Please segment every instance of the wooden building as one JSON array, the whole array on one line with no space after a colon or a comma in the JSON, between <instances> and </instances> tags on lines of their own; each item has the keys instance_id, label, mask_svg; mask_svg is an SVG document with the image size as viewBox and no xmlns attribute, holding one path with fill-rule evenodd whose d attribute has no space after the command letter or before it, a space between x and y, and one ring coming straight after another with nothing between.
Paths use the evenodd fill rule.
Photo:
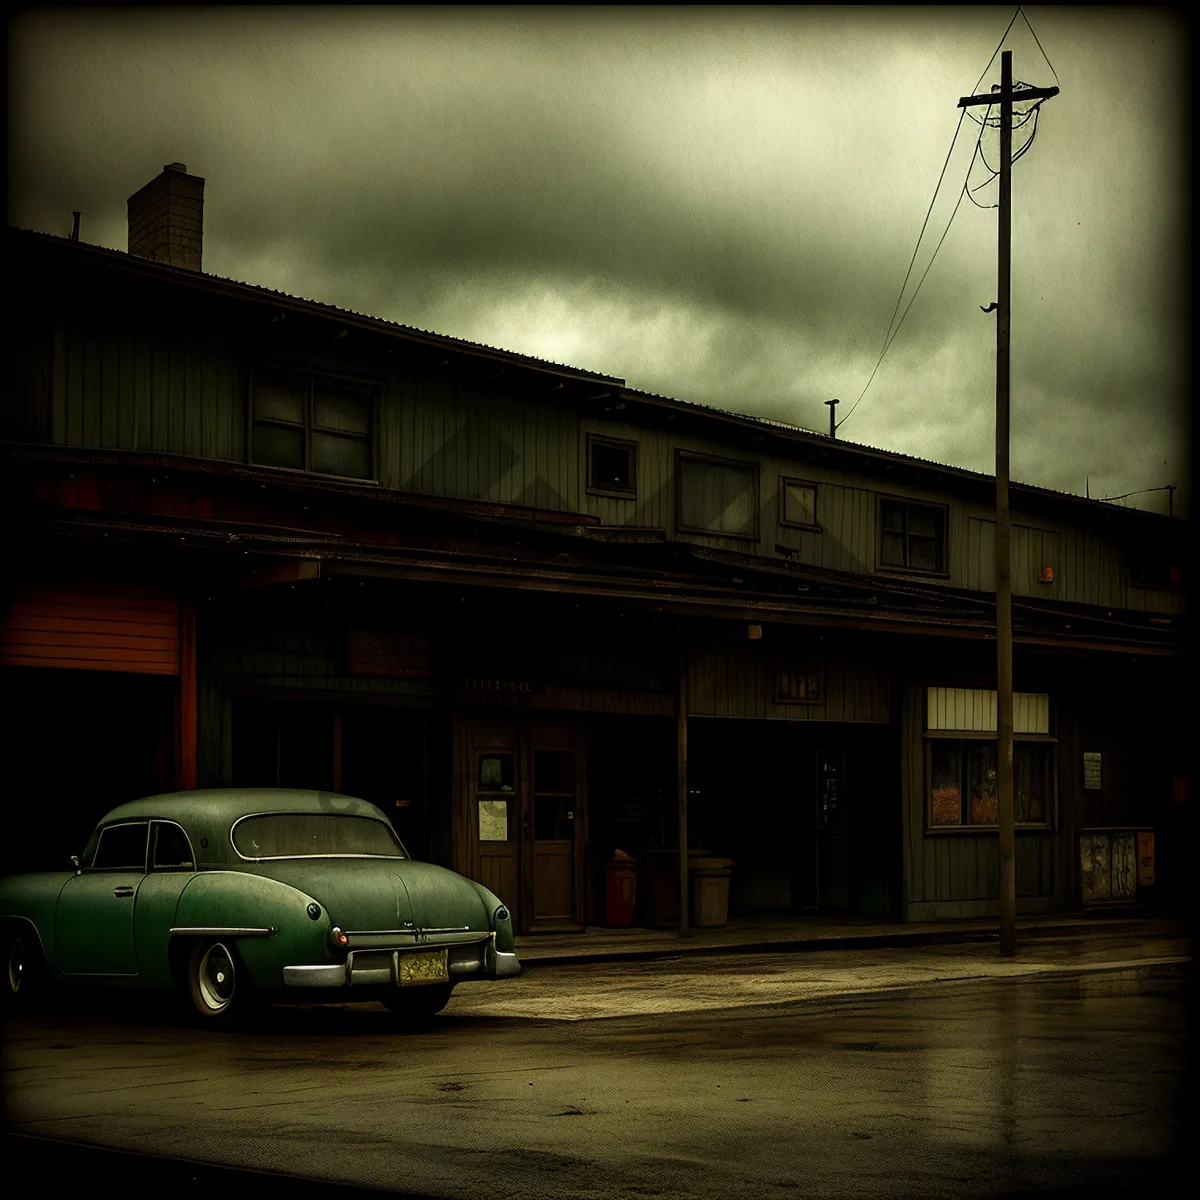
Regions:
<instances>
[{"instance_id":1,"label":"wooden building","mask_svg":"<svg viewBox=\"0 0 1200 1200\"><path fill-rule=\"evenodd\" d=\"M311 786L360 794L386 808L412 851L479 878L513 906L522 930L580 928L597 919L595 867L620 849L646 860L676 843L676 724L683 703L689 728L689 842L734 858L732 911L850 910L903 920L995 913L999 894L994 784L993 483L990 477L628 388L621 380L452 339L201 273L203 183L176 163L130 199L131 254L13 229L6 236L15 295L1 428L11 545L2 636L9 778L40 802L7 844L5 869L60 863L109 804L139 793L197 786ZM1182 881L1170 835L1188 804L1177 689L1183 624L1183 522L1018 484L1012 488L1019 911L1158 898Z\"/></svg>"}]
</instances>

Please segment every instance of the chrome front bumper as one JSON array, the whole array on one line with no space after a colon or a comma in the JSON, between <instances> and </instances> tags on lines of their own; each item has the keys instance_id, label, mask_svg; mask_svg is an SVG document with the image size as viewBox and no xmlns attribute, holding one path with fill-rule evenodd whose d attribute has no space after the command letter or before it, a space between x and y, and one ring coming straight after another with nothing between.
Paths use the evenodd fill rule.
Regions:
<instances>
[{"instance_id":1,"label":"chrome front bumper","mask_svg":"<svg viewBox=\"0 0 1200 1200\"><path fill-rule=\"evenodd\" d=\"M406 945L402 947L374 947L349 951L346 962L338 964L284 966L283 982L286 987L303 988L344 988L366 986L399 986L399 958L405 955L438 950L447 951L447 966L451 983L472 979L501 979L518 975L521 969L516 953L496 950L493 932L484 939L468 943Z\"/></svg>"}]
</instances>

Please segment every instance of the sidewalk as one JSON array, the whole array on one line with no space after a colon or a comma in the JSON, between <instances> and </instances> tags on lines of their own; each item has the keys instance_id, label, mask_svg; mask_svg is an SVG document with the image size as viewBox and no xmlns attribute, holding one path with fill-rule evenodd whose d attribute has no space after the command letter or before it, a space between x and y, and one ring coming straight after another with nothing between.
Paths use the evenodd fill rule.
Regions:
<instances>
[{"instance_id":1,"label":"sidewalk","mask_svg":"<svg viewBox=\"0 0 1200 1200\"><path fill-rule=\"evenodd\" d=\"M676 930L592 927L583 932L531 934L516 937L516 951L523 966L577 963L663 959L689 955L712 955L993 941L998 940L998 918L912 923L882 922L868 918L843 915L795 914L733 919L720 928L694 929L686 939ZM1119 912L1083 912L1017 917L1017 941L1067 932L1130 930L1140 924L1152 929L1171 919L1140 910L1123 910Z\"/></svg>"}]
</instances>

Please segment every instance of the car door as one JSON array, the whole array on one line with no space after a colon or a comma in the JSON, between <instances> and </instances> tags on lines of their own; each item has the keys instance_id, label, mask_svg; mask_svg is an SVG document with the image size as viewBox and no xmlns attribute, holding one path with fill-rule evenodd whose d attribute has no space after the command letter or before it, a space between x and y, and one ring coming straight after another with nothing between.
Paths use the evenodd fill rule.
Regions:
<instances>
[{"instance_id":1,"label":"car door","mask_svg":"<svg viewBox=\"0 0 1200 1200\"><path fill-rule=\"evenodd\" d=\"M67 881L60 893L56 913L56 942L60 967L65 974L130 976L138 973L134 936L134 908L139 888L145 876L149 821L111 825L102 831L91 863Z\"/></svg>"}]
</instances>

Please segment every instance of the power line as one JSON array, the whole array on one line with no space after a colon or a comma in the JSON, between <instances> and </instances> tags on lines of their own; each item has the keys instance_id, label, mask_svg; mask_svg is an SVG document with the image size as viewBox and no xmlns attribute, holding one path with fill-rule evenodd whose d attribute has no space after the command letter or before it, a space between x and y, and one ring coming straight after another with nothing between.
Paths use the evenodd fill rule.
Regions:
<instances>
[{"instance_id":1,"label":"power line","mask_svg":"<svg viewBox=\"0 0 1200 1200\"><path fill-rule=\"evenodd\" d=\"M983 129L999 119L985 116L981 122L971 114L981 127L964 182L949 220L903 314L896 320L913 267L962 125L963 117L968 110L964 107L927 211L891 317L880 354L862 391L843 418L833 426L834 432L848 420L864 397L917 296L949 231L964 196L979 208L994 208L998 206L979 204L970 193L992 182L1000 173L992 170L984 157L981 144ZM972 90L976 93L1001 49L1018 16L1023 18L1058 83L1058 77L1022 7L1018 6ZM1021 114L1021 119L1013 128L1020 129L1032 118L1034 123L1029 138L1011 160L1014 164L1032 145L1037 129L1037 115L1041 105L1040 101ZM968 186L976 156L980 158L991 177L973 189Z\"/></svg>"},{"instance_id":2,"label":"power line","mask_svg":"<svg viewBox=\"0 0 1200 1200\"><path fill-rule=\"evenodd\" d=\"M971 159L968 169L967 176L961 189L954 208L929 261L900 319L896 324L894 330L889 326L889 332L876 364L862 392L851 407L844 418L839 422L835 428L840 428L849 418L864 396L874 378L883 359L899 331L919 292L948 233L966 192L966 185L969 180L971 168L974 166L975 156L979 149L979 139L977 139L976 147ZM900 301L903 297L903 287L896 306L898 311ZM913 260L915 261L916 250L914 250ZM961 117L958 127L961 128ZM918 239L918 250L921 239ZM945 164L943 170L943 177L945 172ZM939 177L939 188L941 181L941 177ZM982 128L979 136L982 137ZM956 128L956 139L958 131ZM932 211L932 201L930 207Z\"/></svg>"},{"instance_id":3,"label":"power line","mask_svg":"<svg viewBox=\"0 0 1200 1200\"><path fill-rule=\"evenodd\" d=\"M1022 7L1019 7L1018 11L1024 20L1037 45L1053 75L1056 83L1061 86L1057 74L1043 48L1038 37Z\"/></svg>"}]
</instances>

